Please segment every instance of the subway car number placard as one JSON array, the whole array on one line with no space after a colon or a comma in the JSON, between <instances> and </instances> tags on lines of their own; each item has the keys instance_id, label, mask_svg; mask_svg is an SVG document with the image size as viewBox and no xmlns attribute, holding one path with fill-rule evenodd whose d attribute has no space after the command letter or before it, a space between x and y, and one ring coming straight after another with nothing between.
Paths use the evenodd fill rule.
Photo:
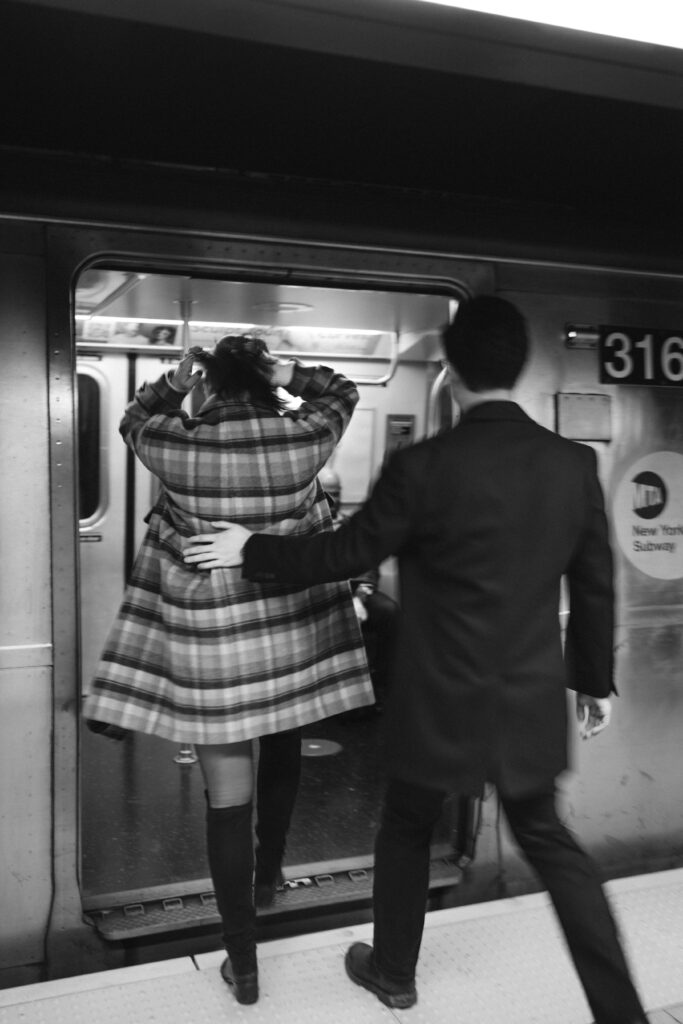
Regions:
<instances>
[{"instance_id":1,"label":"subway car number placard","mask_svg":"<svg viewBox=\"0 0 683 1024\"><path fill-rule=\"evenodd\" d=\"M669 330L615 326L600 326L599 339L600 382L605 383L653 386L683 387L683 328Z\"/></svg>"}]
</instances>

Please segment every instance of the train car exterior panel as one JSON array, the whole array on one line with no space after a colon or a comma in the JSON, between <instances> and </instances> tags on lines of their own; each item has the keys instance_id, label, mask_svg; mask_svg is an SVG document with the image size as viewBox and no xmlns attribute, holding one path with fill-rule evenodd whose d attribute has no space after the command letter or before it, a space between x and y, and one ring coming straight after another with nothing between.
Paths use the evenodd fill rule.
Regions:
<instances>
[{"instance_id":1,"label":"train car exterior panel","mask_svg":"<svg viewBox=\"0 0 683 1024\"><path fill-rule=\"evenodd\" d=\"M555 398L558 392L599 393L611 396L615 437L622 423L617 387L597 384L595 353L566 349L567 322L602 322L606 319L654 315L654 303L647 302L647 284L640 284L643 296L630 304L621 291L627 291L622 281L594 270L584 275L585 296L570 275L564 283L559 269L553 274L532 265L515 267L523 286L504 292L505 265L492 263L488 275L499 278L502 291L519 304L529 319L535 356L521 384L521 401L532 415L551 429L556 429ZM629 704L628 698L618 706L619 728L604 737L594 754L576 751L576 757L598 757L600 766L584 786L573 774L564 779L566 813L605 868L617 873L630 869L634 861L630 845L634 827L631 802L633 796L639 807L639 794L625 783L625 750L656 751L659 738ZM229 255L227 266L220 260L220 270L241 268L255 274L282 265L340 280L356 275L380 281L409 279L410 272L441 286L448 280L454 292L467 293L479 268L460 259L451 271L448 260L429 259L426 275L420 256L318 247L295 247L282 244L238 242L236 248L208 240L203 256L214 262L217 249ZM637 841L636 859L660 867L670 862L679 832L675 817L666 814L674 800L673 782L659 791L657 799L648 803L646 814L639 817L638 831L647 837L647 850ZM535 884L511 846L504 841L502 856L497 844L499 828L492 805L485 806L485 823L475 869L483 886L502 870L512 891L526 891ZM675 748L660 746L653 762L651 752L643 767L633 765L631 775L640 780L650 773L653 779L675 762ZM608 482L611 476L613 440L596 441L604 481ZM156 240L156 260L168 261L168 248L175 249L179 241ZM192 258L202 263L202 239L183 240ZM137 247L138 240L131 235L126 241L130 251ZM612 780L618 777L623 781L617 794ZM642 395L646 407L652 396Z\"/></svg>"},{"instance_id":2,"label":"train car exterior panel","mask_svg":"<svg viewBox=\"0 0 683 1024\"><path fill-rule=\"evenodd\" d=\"M0 979L4 969L36 964L36 971L45 960L45 940L52 896L51 825L51 748L50 744L52 713L51 687L52 673L50 666L39 667L9 667L0 669L0 699L3 705L0 720L0 744L2 751L2 785L0 789L0 860L2 864L2 913L0 917ZM26 980L36 980L28 970Z\"/></svg>"},{"instance_id":3,"label":"train car exterior panel","mask_svg":"<svg viewBox=\"0 0 683 1024\"><path fill-rule=\"evenodd\" d=\"M50 606L45 567L49 558L49 540L44 528L49 520L46 447L47 411L45 368L44 262L35 256L4 254L0 255L0 325L3 361L3 399L0 414L0 453L8 518L3 529L3 571L0 585L3 602L3 647L39 646L50 642Z\"/></svg>"},{"instance_id":4,"label":"train car exterior panel","mask_svg":"<svg viewBox=\"0 0 683 1024\"><path fill-rule=\"evenodd\" d=\"M48 415L45 364L45 268L40 232L30 227L20 233L15 229L0 232L0 331L3 372L3 397L0 406L0 473L3 481L2 502L0 601L2 623L0 627L0 738L2 785L0 789L0 859L3 865L2 910L0 917L0 969L16 964L39 963L44 960L44 939L51 900L51 787L52 649L49 522L50 518L47 454Z\"/></svg>"},{"instance_id":5,"label":"train car exterior panel","mask_svg":"<svg viewBox=\"0 0 683 1024\"><path fill-rule=\"evenodd\" d=\"M0 683L9 713L1 724L3 750L13 757L12 787L2 785L2 823L19 821L13 836L3 840L10 883L0 928L1 966L5 970L46 961L51 976L106 967L111 953L83 921L79 876L79 770L79 675L88 666L79 664L79 569L100 550L98 544L79 541L77 489L76 353L73 326L73 289L81 271L95 265L128 267L144 272L190 273L222 278L301 280L348 288L356 285L439 292L445 299L493 289L517 302L530 322L534 355L519 388L521 405L548 429L557 429L557 395L609 398L609 429L606 436L581 438L597 449L610 512L623 475L637 459L662 449L683 454L683 421L677 389L632 388L599 382L596 351L567 346L567 325L616 322L675 328L682 314L677 275L618 273L612 268L564 266L559 262L467 258L463 243L451 240L453 256L419 252L419 241L398 235L395 248L328 244L306 240L321 228L294 222L281 238L107 227L7 222L3 260L3 353L10 383L2 408L3 534L3 612ZM572 751L578 772L562 780L565 813L607 872L615 874L678 864L683 830L676 781L678 724L682 714L679 678L682 579L661 580L636 570L616 545L619 585L618 687L613 728L598 740ZM359 437L338 458L354 460L354 444L370 445L369 476L378 469L385 446L387 416L414 415L416 439L428 428L427 395L440 366L434 349L400 362L390 387L361 386ZM503 876L509 891L530 891L536 884L508 841L492 800L486 801L473 884L463 898L498 894ZM115 421L120 389L107 414ZM48 255L41 254L44 229ZM84 530L97 531L95 519Z\"/></svg>"},{"instance_id":6,"label":"train car exterior panel","mask_svg":"<svg viewBox=\"0 0 683 1024\"><path fill-rule=\"evenodd\" d=\"M561 429L553 399L560 393L608 397L611 423L603 439L585 440L596 449L611 522L617 584L616 684L620 695L614 702L614 724L596 744L573 744L573 770L562 783L567 816L606 871L613 874L669 867L677 863L683 843L683 807L678 796L680 767L680 723L683 717L683 689L680 685L680 659L683 634L683 584L680 577L665 580L634 567L627 558L618 528L621 511L617 501L620 485L641 459L664 451L683 454L683 408L680 392L673 388L631 387L600 383L596 349L567 348L567 329L570 324L596 325L613 322L654 327L674 327L683 323L683 304L675 300L677 282L661 283L659 301L618 296L624 282L602 274L603 296L595 295L595 279L587 295L571 281L572 289L538 295L515 291L504 293L523 309L532 327L535 358L521 385L521 402L534 417L552 429ZM640 291L643 281L633 283L632 291Z\"/></svg>"}]
</instances>

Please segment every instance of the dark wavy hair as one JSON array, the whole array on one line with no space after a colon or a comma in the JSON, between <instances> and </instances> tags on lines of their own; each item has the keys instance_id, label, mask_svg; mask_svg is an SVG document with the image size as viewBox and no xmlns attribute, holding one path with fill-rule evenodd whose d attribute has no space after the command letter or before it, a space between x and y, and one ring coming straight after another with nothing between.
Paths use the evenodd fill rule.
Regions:
<instances>
[{"instance_id":1,"label":"dark wavy hair","mask_svg":"<svg viewBox=\"0 0 683 1024\"><path fill-rule=\"evenodd\" d=\"M204 367L206 380L213 393L224 399L245 399L253 404L264 405L274 411L281 411L286 404L277 393L277 388L271 384L271 363L266 343L261 339L250 335L221 337L213 351L198 350L194 361Z\"/></svg>"},{"instance_id":2,"label":"dark wavy hair","mask_svg":"<svg viewBox=\"0 0 683 1024\"><path fill-rule=\"evenodd\" d=\"M443 329L442 338L446 356L467 387L474 392L498 389L511 389L520 375L528 355L528 340L525 319L513 303L496 296L478 296L459 305L453 321Z\"/></svg>"}]
</instances>

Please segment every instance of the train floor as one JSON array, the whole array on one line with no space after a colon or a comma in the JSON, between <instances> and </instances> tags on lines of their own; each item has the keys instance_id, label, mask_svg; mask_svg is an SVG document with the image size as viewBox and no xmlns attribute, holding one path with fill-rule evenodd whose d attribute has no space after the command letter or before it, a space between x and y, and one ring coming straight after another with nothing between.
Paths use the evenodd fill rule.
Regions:
<instances>
[{"instance_id":1,"label":"train floor","mask_svg":"<svg viewBox=\"0 0 683 1024\"><path fill-rule=\"evenodd\" d=\"M379 1024L393 1021L421 1024L589 1024L591 1014L568 957L546 895L542 893L429 913L417 977L418 1003L408 1011L386 1009L373 995L351 983L344 973L343 956L349 942L370 940L372 925L366 924L265 942L259 948L261 996L257 1005L238 1006L219 974L222 953L214 952L0 991L0 1024L156 1024L249 1024ZM651 1024L683 1023L683 869L610 881L607 889Z\"/></svg>"},{"instance_id":2,"label":"train floor","mask_svg":"<svg viewBox=\"0 0 683 1024\"><path fill-rule=\"evenodd\" d=\"M131 734L120 744L84 729L82 753L82 882L85 899L108 893L138 892L161 886L181 886L192 879L209 878L205 850L205 813L204 784L197 760L183 763L183 749L177 744L140 734ZM287 844L285 871L291 874L298 865L328 865L328 871L339 861L371 858L379 819L382 785L380 746L381 715L373 708L313 723L303 729L301 781ZM447 837L445 821L435 838Z\"/></svg>"},{"instance_id":3,"label":"train floor","mask_svg":"<svg viewBox=\"0 0 683 1024\"><path fill-rule=\"evenodd\" d=\"M137 890L208 876L205 849L205 815L204 784L198 763L184 763L180 745L135 733L120 744L85 731L83 739L83 850L82 879L85 894ZM328 861L371 854L380 798L379 760L377 747L380 716L368 712L365 716L329 719L304 728L302 746L302 777L288 842L286 865Z\"/></svg>"}]
</instances>

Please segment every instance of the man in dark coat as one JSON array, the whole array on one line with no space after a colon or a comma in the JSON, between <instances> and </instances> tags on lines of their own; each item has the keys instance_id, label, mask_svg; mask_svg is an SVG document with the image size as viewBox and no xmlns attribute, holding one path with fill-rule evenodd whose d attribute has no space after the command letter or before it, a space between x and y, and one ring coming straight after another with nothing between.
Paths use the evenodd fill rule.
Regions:
<instances>
[{"instance_id":1,"label":"man in dark coat","mask_svg":"<svg viewBox=\"0 0 683 1024\"><path fill-rule=\"evenodd\" d=\"M497 297L481 296L461 305L444 338L453 394L463 415L454 429L395 453L363 507L336 532L309 537L252 536L239 526L223 534L198 537L185 558L205 567L243 564L243 575L250 580L309 583L347 578L395 553L399 558L402 615L384 725L388 786L375 851L374 948L358 942L346 953L348 975L390 1007L406 1008L416 1001L415 976L428 892L430 838L447 793L480 794L487 779L495 784L514 837L549 892L597 1024L644 1024L646 1017L632 983L596 867L556 815L555 780L567 765L566 686L577 691L577 711L587 734L606 725L613 674L613 571L603 499L593 449L553 434L530 419L510 396L525 362L528 344L524 319L513 305ZM563 655L558 615L561 577L567 581L571 606Z\"/></svg>"}]
</instances>

